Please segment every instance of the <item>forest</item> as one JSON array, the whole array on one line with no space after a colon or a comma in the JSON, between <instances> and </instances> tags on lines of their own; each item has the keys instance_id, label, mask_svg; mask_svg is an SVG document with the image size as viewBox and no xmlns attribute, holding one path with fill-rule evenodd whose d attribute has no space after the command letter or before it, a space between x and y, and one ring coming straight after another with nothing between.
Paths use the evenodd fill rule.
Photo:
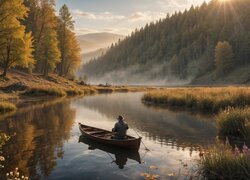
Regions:
<instances>
[{"instance_id":1,"label":"forest","mask_svg":"<svg viewBox=\"0 0 250 180\"><path fill-rule=\"evenodd\" d=\"M240 83L249 82L249 76L248 72L250 61L250 0L233 0L229 1L213 0L208 3L205 2L201 5L196 7L192 6L190 9L183 12L177 12L171 15L167 14L166 18L147 24L142 29L137 29L129 36L123 40L111 45L106 54L84 65L83 71L90 81L118 82L123 83L140 82L144 80L147 82L159 80L163 79L165 82L172 79L184 80L188 80L189 83L203 81L207 82L211 79L224 79L237 69L244 77L241 81L229 79L230 83ZM231 74L231 76L240 77L240 74Z\"/></svg>"},{"instance_id":2,"label":"forest","mask_svg":"<svg viewBox=\"0 0 250 180\"><path fill-rule=\"evenodd\" d=\"M35 72L46 76L50 73L55 73L61 76L69 78L74 78L76 69L80 64L80 46L76 39L76 36L74 32L74 22L71 14L67 6L63 5L60 10L58 17L55 8L55 0L0 0L0 66L2 69L2 76L6 76L11 68L14 68L29 73Z\"/></svg>"}]
</instances>

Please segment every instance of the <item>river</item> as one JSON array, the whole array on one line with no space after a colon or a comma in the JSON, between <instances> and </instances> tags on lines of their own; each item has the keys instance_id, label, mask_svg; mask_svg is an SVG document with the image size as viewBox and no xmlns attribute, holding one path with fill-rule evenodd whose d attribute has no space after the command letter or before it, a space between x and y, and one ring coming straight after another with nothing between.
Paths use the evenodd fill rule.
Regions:
<instances>
[{"instance_id":1,"label":"river","mask_svg":"<svg viewBox=\"0 0 250 180\"><path fill-rule=\"evenodd\" d=\"M4 146L3 150L6 160L5 169L1 170L1 176L19 166L20 173L30 177L30 179L85 179L89 180L94 179L120 179L143 179L147 176L153 176L159 179L185 179L195 170L200 151L210 145L214 143L217 132L215 122L212 117L209 117L182 111L175 111L159 108L146 106L141 101L142 93L115 93L111 94L104 94L68 100L54 100L36 103L28 103L19 106L26 106L10 116L0 120L0 130L14 137ZM151 151L146 151L143 143L138 153L126 153L90 142L83 138L78 128L78 122L88 125L110 130L112 129L118 115L124 116L130 127L127 133L137 137L136 131L142 136L144 145Z\"/></svg>"}]
</instances>

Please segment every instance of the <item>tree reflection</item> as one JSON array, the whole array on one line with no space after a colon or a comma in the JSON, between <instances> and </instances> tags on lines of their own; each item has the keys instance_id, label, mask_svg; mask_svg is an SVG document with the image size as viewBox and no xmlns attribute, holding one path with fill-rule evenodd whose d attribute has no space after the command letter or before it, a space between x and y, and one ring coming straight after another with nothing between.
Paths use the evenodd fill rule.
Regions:
<instances>
[{"instance_id":1,"label":"tree reflection","mask_svg":"<svg viewBox=\"0 0 250 180\"><path fill-rule=\"evenodd\" d=\"M57 158L62 158L64 154L63 145L64 141L70 139L70 131L74 122L75 114L75 110L71 108L70 102L65 102L50 104L46 103L40 108L30 108L30 111L23 113L18 113L12 117L0 122L0 129L8 134L16 134L4 148L3 151L6 156L6 163L8 164L4 172L0 175L4 175L8 171L10 171L16 167L20 168L21 173L36 179L44 178L48 177L56 165Z\"/></svg>"}]
</instances>

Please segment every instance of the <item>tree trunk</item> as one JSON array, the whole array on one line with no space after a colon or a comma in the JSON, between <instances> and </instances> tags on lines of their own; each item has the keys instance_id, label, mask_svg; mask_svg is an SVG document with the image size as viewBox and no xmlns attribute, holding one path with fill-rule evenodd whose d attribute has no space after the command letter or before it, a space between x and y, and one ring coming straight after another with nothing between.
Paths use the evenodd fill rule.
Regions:
<instances>
[{"instance_id":1,"label":"tree trunk","mask_svg":"<svg viewBox=\"0 0 250 180\"><path fill-rule=\"evenodd\" d=\"M4 66L3 73L2 72L1 76L6 77L8 71L8 67L6 66Z\"/></svg>"}]
</instances>

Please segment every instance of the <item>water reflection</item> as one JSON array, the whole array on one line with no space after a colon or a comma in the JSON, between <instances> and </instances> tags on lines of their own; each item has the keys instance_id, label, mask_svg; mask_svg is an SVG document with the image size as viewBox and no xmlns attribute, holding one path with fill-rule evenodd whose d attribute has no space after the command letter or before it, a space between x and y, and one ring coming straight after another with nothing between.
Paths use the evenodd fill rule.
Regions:
<instances>
[{"instance_id":1,"label":"water reflection","mask_svg":"<svg viewBox=\"0 0 250 180\"><path fill-rule=\"evenodd\" d=\"M129 158L130 159L136 161L140 164L141 164L141 160L139 152L132 151L119 149L120 148L115 148L98 143L96 143L87 139L87 138L82 135L79 138L79 142L81 142L87 145L89 150L94 150L98 149L107 153L111 159L112 160L111 162L116 164L120 169L123 169L126 164ZM109 154L113 154L115 158L115 160L113 157Z\"/></svg>"},{"instance_id":2,"label":"water reflection","mask_svg":"<svg viewBox=\"0 0 250 180\"><path fill-rule=\"evenodd\" d=\"M174 112L167 110L150 108L141 103L141 93L116 94L102 95L64 101L59 100L55 100L48 102L41 101L35 104L31 102L19 104L19 107L25 106L21 110L11 116L0 120L0 131L4 131L8 134L16 134L7 145L3 148L8 165L4 171L0 170L0 180L7 172L19 166L21 174L25 174L33 179L141 179L140 173L145 173L160 174L161 179L166 179L168 174L174 173L179 174L186 173L189 167L192 167L195 158L198 154L200 149L205 147L213 142L216 135L216 130L214 122L209 118L191 114L184 112ZM144 158L143 154L145 153L143 146L141 146L140 153L135 154L127 152L123 152L98 145L80 138L80 143L78 143L81 133L79 131L78 122L108 130L112 130L118 114L124 115L130 127L128 133L133 136L137 136L133 129L135 129L143 137L143 141L150 150ZM150 165L159 167L154 170L150 169Z\"/></svg>"},{"instance_id":3,"label":"water reflection","mask_svg":"<svg viewBox=\"0 0 250 180\"><path fill-rule=\"evenodd\" d=\"M175 112L163 109L155 109L147 107L141 103L141 94L128 94L121 98L123 96L120 94L115 94L111 96L107 95L103 95L89 98L85 100L80 100L76 102L76 108L84 106L84 107L97 112L101 114L111 123L118 114L123 114L131 128L141 132L144 137L150 140L156 141L162 144L179 148L190 148L190 150L199 148L201 144L205 145L209 144L213 142L216 135L216 130L214 122L211 118L208 118L200 115L196 115L185 112ZM97 124L101 125L100 124L100 120L98 119L96 124L94 123L95 119L85 119L89 122L98 126ZM130 131L134 134L132 130Z\"/></svg>"},{"instance_id":4,"label":"water reflection","mask_svg":"<svg viewBox=\"0 0 250 180\"><path fill-rule=\"evenodd\" d=\"M63 145L64 140L70 139L70 130L73 124L75 116L75 110L70 107L70 102L65 102L63 103L41 104L42 108L30 108L30 111L22 111L7 119L0 121L1 130L9 134L16 134L6 146L3 150L3 154L7 154L6 161L8 165L5 170L1 175L4 175L8 171L10 171L17 167L21 168L21 173L36 179L44 178L49 176L56 165L57 158L62 158L64 154Z\"/></svg>"}]
</instances>

